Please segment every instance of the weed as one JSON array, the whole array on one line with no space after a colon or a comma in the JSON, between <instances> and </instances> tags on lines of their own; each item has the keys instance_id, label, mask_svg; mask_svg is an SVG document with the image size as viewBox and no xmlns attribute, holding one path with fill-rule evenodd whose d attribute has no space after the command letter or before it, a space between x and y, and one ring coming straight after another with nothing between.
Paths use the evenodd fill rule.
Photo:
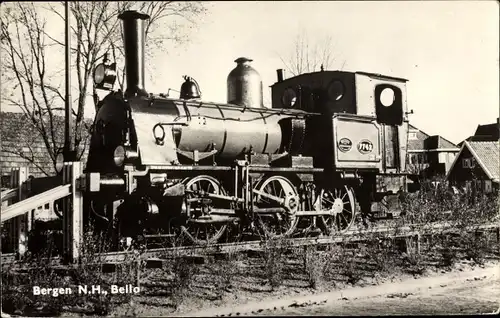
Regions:
<instances>
[{"instance_id":1,"label":"weed","mask_svg":"<svg viewBox=\"0 0 500 318\"><path fill-rule=\"evenodd\" d=\"M325 277L326 267L331 259L332 255L326 251L319 252L313 247L306 247L304 250L304 256L305 270L308 282L310 287L316 289L320 288L323 282Z\"/></svg>"},{"instance_id":2,"label":"weed","mask_svg":"<svg viewBox=\"0 0 500 318\"><path fill-rule=\"evenodd\" d=\"M215 285L221 293L224 291L229 292L233 287L234 276L238 274L238 266L236 262L237 258L235 254L231 253L222 261L216 263L212 267L214 276L216 280Z\"/></svg>"},{"instance_id":3,"label":"weed","mask_svg":"<svg viewBox=\"0 0 500 318\"><path fill-rule=\"evenodd\" d=\"M455 247L454 248L455 243L456 243L454 238L450 237L449 235L445 235L441 240L441 249L442 265L446 267L450 267L451 266L455 263L458 258L457 251Z\"/></svg>"},{"instance_id":4,"label":"weed","mask_svg":"<svg viewBox=\"0 0 500 318\"><path fill-rule=\"evenodd\" d=\"M484 263L485 256L488 252L488 247L489 243L483 235L478 235L469 233L462 237L461 244L464 248L466 258L475 262L475 263L480 265Z\"/></svg>"},{"instance_id":5,"label":"weed","mask_svg":"<svg viewBox=\"0 0 500 318\"><path fill-rule=\"evenodd\" d=\"M284 268L285 264L285 253L290 247L288 241L282 238L271 238L266 240L264 246L264 254L263 252L265 274L272 288L275 289L281 286L284 280L283 273Z\"/></svg>"},{"instance_id":6,"label":"weed","mask_svg":"<svg viewBox=\"0 0 500 318\"><path fill-rule=\"evenodd\" d=\"M90 231L84 235L80 249L82 257L80 263L74 266L61 268L50 265L50 257L52 253L50 247L25 260L18 269L15 264L2 270L2 295L3 311L22 315L27 314L56 316L63 312L78 309L88 314L105 315L109 313L112 308L111 295L108 290L112 284L122 285L134 283L134 276L126 273L115 279L103 272L103 259L98 255L107 249L104 238ZM35 287L55 287L69 288L72 293L55 293L36 295ZM113 296L114 303L118 303L130 300L130 293ZM100 286L101 291L108 291L107 293L91 293L92 286ZM88 286L89 293L80 293L79 286Z\"/></svg>"},{"instance_id":7,"label":"weed","mask_svg":"<svg viewBox=\"0 0 500 318\"><path fill-rule=\"evenodd\" d=\"M426 270L426 267L423 261L423 256L420 254L414 253L406 254L406 252L403 256L403 265L407 272L411 274L420 275L424 274Z\"/></svg>"},{"instance_id":8,"label":"weed","mask_svg":"<svg viewBox=\"0 0 500 318\"><path fill-rule=\"evenodd\" d=\"M170 295L172 303L175 309L179 308L189 296L192 284L194 280L194 276L198 273L199 269L190 259L182 257L176 257L173 262L171 270L174 275L170 285L171 290Z\"/></svg>"},{"instance_id":9,"label":"weed","mask_svg":"<svg viewBox=\"0 0 500 318\"><path fill-rule=\"evenodd\" d=\"M331 251L335 253L336 258L336 262L330 262L330 265L325 268L328 273L327 277L333 278L337 275L334 274L339 274L345 278L347 283L354 285L363 278L363 271L359 267L356 262L356 258L355 252L351 249L347 249L345 242L344 242L339 245L332 248Z\"/></svg>"}]
</instances>

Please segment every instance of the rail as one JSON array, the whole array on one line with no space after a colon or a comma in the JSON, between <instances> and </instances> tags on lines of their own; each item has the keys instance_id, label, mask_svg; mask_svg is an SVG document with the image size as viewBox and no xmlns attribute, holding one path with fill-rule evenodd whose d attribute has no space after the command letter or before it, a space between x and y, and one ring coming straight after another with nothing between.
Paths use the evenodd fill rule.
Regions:
<instances>
[{"instance_id":1,"label":"rail","mask_svg":"<svg viewBox=\"0 0 500 318\"><path fill-rule=\"evenodd\" d=\"M439 233L448 234L458 231L452 224L446 223L436 223L432 224L415 224L398 227L382 226L369 229L356 229L347 231L343 233L327 237L303 238L292 238L281 240L282 246L297 247L302 247L314 245L324 245L340 243L351 243L365 241L377 238L369 235L385 235L380 238L394 238L417 237ZM171 248L159 248L146 250L138 255L142 259L183 255L205 255L228 252L238 252L250 250L261 250L265 247L266 241L245 241L247 242L226 243L222 243L210 245L186 246ZM109 262L123 262L134 255L134 251L123 251L119 252L104 253L96 255L97 259L104 263ZM500 224L496 223L488 223L490 224L472 225L465 230L472 231L498 229ZM438 230L443 230L440 232L435 232Z\"/></svg>"},{"instance_id":2,"label":"rail","mask_svg":"<svg viewBox=\"0 0 500 318\"><path fill-rule=\"evenodd\" d=\"M417 237L417 241L422 236L437 234L452 234L459 231L452 223L440 222L439 223L421 224L412 224L401 226L379 226L368 229L354 229L328 237L300 238L293 238L285 239L281 241L282 246L295 247L305 247L315 245L325 245L343 243L353 243L366 241L374 239L406 238ZM155 258L166 258L180 256L199 255L209 255L219 253L233 253L253 250L256 251L262 250L266 245L266 241L251 241L224 243L209 245L186 246L163 248L148 249L141 252L137 255L137 251L121 251L96 254L93 259L99 263L118 263L136 259L136 256L143 260ZM464 229L468 231L480 231L496 229L498 231L500 224L496 223L470 225ZM2 264L9 264L17 262L13 254L2 254ZM50 262L55 265L61 260L57 257L53 257Z\"/></svg>"}]
</instances>

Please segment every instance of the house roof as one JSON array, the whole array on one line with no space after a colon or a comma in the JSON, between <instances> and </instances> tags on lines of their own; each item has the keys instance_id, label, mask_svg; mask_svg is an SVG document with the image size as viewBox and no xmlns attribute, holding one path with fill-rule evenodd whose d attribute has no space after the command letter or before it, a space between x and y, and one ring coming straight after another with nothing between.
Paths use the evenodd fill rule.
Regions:
<instances>
[{"instance_id":1,"label":"house roof","mask_svg":"<svg viewBox=\"0 0 500 318\"><path fill-rule=\"evenodd\" d=\"M464 141L493 141L500 140L500 125L498 117L497 119L497 123L482 125L478 125L478 126L473 136L470 136L463 141L458 144L460 146L462 145Z\"/></svg>"},{"instance_id":2,"label":"house roof","mask_svg":"<svg viewBox=\"0 0 500 318\"><path fill-rule=\"evenodd\" d=\"M46 147L43 138L30 118L23 113L9 112L0 112L0 167L2 175L8 175L13 167L28 166L31 174L36 177L45 175L45 174L54 172L53 164ZM55 118L55 138L57 146L61 146L64 139L64 121L60 122L59 118Z\"/></svg>"},{"instance_id":3,"label":"house roof","mask_svg":"<svg viewBox=\"0 0 500 318\"><path fill-rule=\"evenodd\" d=\"M13 112L0 112L0 172L2 175L10 173L12 167L27 166L30 168L30 173L36 177L43 176L48 173L54 173L53 163L48 152L42 136L30 118L23 113ZM54 116L53 121L56 147L62 147L64 140L64 116ZM47 126L49 123L48 119L44 116L44 122ZM88 125L92 122L85 120Z\"/></svg>"},{"instance_id":4,"label":"house roof","mask_svg":"<svg viewBox=\"0 0 500 318\"><path fill-rule=\"evenodd\" d=\"M500 178L500 143L497 139L496 141L464 141L461 149L459 155L457 155L450 169L449 170L448 175L450 174L458 160L464 148L468 147L467 148L471 153L479 164L485 173L491 180L495 182L499 182Z\"/></svg>"},{"instance_id":5,"label":"house roof","mask_svg":"<svg viewBox=\"0 0 500 318\"><path fill-rule=\"evenodd\" d=\"M410 124L409 125L409 130L417 130L417 139L412 140L408 140L408 150L430 150L434 149L438 150L443 149L449 150L452 149L457 151L460 149L456 145L445 138L439 135L430 135Z\"/></svg>"},{"instance_id":6,"label":"house roof","mask_svg":"<svg viewBox=\"0 0 500 318\"><path fill-rule=\"evenodd\" d=\"M459 148L454 144L448 140L441 136L437 135L432 135L434 136L430 136L424 141L424 145L425 149L455 149L459 150Z\"/></svg>"},{"instance_id":7,"label":"house roof","mask_svg":"<svg viewBox=\"0 0 500 318\"><path fill-rule=\"evenodd\" d=\"M498 140L500 136L499 130L500 126L496 123L492 124L480 125L479 124L474 135L476 137L483 136L487 138L492 138Z\"/></svg>"},{"instance_id":8,"label":"house roof","mask_svg":"<svg viewBox=\"0 0 500 318\"><path fill-rule=\"evenodd\" d=\"M485 171L491 179L498 181L500 176L500 166L499 168L500 160L500 145L499 141L471 141L466 143L470 146L471 151L481 165Z\"/></svg>"}]
</instances>

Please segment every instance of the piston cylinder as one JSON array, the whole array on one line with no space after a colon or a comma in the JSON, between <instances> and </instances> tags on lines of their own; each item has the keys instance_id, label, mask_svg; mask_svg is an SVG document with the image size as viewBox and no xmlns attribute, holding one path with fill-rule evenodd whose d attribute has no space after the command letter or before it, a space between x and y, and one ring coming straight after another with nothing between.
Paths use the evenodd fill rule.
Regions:
<instances>
[{"instance_id":1,"label":"piston cylinder","mask_svg":"<svg viewBox=\"0 0 500 318\"><path fill-rule=\"evenodd\" d=\"M263 108L263 91L261 78L258 72L250 66L251 59L243 57L236 59L237 66L229 73L227 80L227 100L229 104L233 104L245 107L258 108Z\"/></svg>"}]
</instances>

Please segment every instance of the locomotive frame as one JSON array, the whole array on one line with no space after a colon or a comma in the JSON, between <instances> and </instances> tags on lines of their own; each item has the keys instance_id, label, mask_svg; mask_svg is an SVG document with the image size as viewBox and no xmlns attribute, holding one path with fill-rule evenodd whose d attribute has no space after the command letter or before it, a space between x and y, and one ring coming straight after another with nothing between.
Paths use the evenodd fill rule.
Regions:
<instances>
[{"instance_id":1,"label":"locomotive frame","mask_svg":"<svg viewBox=\"0 0 500 318\"><path fill-rule=\"evenodd\" d=\"M98 104L86 169L89 177L86 220L96 222L103 230L110 229L116 242L127 248L134 242L183 236L196 245L217 243L226 233L236 239L244 232L271 237L341 233L349 229L360 214L364 223L375 206L385 205L389 197L396 198L406 191L406 161L407 123L405 79L363 72L323 71L296 76L285 80L278 69L278 82L272 86L272 108L267 109L262 106L262 83L258 74L249 64L250 59L240 58L235 61L239 65L228 75L228 103L210 103L201 101L198 83L186 76L178 99L147 93L144 87L144 42L143 23L149 16L133 11L127 11L119 15L124 24L127 91L109 92ZM99 76L99 88L110 90L114 81L113 72ZM385 91L393 92L388 104L382 100Z\"/></svg>"}]
</instances>

